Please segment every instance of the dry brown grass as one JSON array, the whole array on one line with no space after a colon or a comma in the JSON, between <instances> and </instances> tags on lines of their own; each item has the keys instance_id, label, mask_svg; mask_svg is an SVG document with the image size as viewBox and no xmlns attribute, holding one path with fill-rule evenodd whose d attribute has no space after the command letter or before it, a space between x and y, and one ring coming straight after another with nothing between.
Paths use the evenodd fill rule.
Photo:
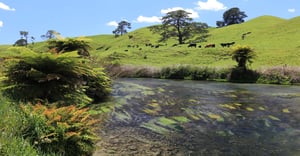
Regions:
<instances>
[{"instance_id":1,"label":"dry brown grass","mask_svg":"<svg viewBox=\"0 0 300 156\"><path fill-rule=\"evenodd\" d=\"M125 65L109 65L111 66L106 66L106 68L109 74L112 78L133 77L138 78L158 78L160 73L160 69L158 68L147 66L143 66Z\"/></svg>"},{"instance_id":2,"label":"dry brown grass","mask_svg":"<svg viewBox=\"0 0 300 156\"><path fill-rule=\"evenodd\" d=\"M300 67L296 67L284 65L285 66L278 66L267 68L262 68L257 71L260 73L260 79L259 81L265 82L269 82L279 84L296 84L300 83Z\"/></svg>"}]
</instances>

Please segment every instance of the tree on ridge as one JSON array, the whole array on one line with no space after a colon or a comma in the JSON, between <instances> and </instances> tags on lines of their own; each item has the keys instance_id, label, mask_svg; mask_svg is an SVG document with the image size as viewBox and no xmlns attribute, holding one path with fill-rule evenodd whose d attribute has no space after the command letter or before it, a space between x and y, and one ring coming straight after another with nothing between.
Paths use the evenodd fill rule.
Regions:
<instances>
[{"instance_id":1,"label":"tree on ridge","mask_svg":"<svg viewBox=\"0 0 300 156\"><path fill-rule=\"evenodd\" d=\"M246 12L240 11L240 9L236 7L234 7L228 10L223 13L223 21L217 21L216 24L218 27L229 26L227 25L238 24L243 23L245 21L244 18L249 17L244 13Z\"/></svg>"},{"instance_id":2,"label":"tree on ridge","mask_svg":"<svg viewBox=\"0 0 300 156\"><path fill-rule=\"evenodd\" d=\"M113 31L111 32L116 35L114 36L117 37L120 35L122 36L122 35L127 33L127 29L131 29L131 23L128 22L123 20L124 21L119 22L117 28Z\"/></svg>"},{"instance_id":3,"label":"tree on ridge","mask_svg":"<svg viewBox=\"0 0 300 156\"><path fill-rule=\"evenodd\" d=\"M196 35L201 34L203 36L196 38L199 41L204 41L206 36L208 25L205 23L197 22L193 22L193 19L189 17L191 13L188 12L183 10L175 10L177 11L172 11L167 13L166 15L162 17L162 25L159 25L150 27L150 30L155 33L160 33L161 37L160 41L164 41L167 40L172 37L177 38L179 44L184 44L186 40L191 39Z\"/></svg>"}]
</instances>

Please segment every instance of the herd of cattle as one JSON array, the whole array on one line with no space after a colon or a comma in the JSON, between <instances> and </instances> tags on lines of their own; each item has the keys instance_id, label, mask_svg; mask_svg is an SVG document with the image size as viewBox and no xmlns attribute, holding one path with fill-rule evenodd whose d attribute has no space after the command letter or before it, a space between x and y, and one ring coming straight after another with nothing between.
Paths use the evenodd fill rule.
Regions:
<instances>
[{"instance_id":1,"label":"herd of cattle","mask_svg":"<svg viewBox=\"0 0 300 156\"><path fill-rule=\"evenodd\" d=\"M154 48L158 48L162 46L166 46L166 44L156 44L146 43L145 46L148 47ZM187 45L187 47L192 48L202 48L202 47L202 45L197 45L197 43L191 43ZM221 47L229 47L235 44L235 42L230 42L226 43L220 43ZM127 48L139 48L137 49L142 50L142 47L138 45L127 45ZM207 44L204 46L203 47L206 48L215 48L216 46L216 44L212 43L211 44ZM173 44L172 47L182 46L183 45L177 44ZM127 51L128 51L128 49L124 50Z\"/></svg>"},{"instance_id":2,"label":"herd of cattle","mask_svg":"<svg viewBox=\"0 0 300 156\"><path fill-rule=\"evenodd\" d=\"M214 48L218 46L216 45L220 45L223 48L229 47L233 46L236 42L232 41L234 42L226 42L218 44L212 43L211 43L204 45L200 45L196 43L182 44L174 44L170 47L180 47L187 46L189 48ZM144 44L145 47L155 48L159 48L167 45L166 43L162 44L162 43L157 44L153 44L149 42ZM143 50L144 47L140 45L127 45L127 49L123 50L125 51L129 51L128 47L129 48L138 48L139 50ZM242 39L243 40L244 40L246 36L252 33L253 32L246 32L241 35ZM128 37L129 39L133 39L134 37L133 35L129 35ZM102 46L98 48L95 50L99 50L105 47L106 46ZM105 51L111 48L109 47L108 46L105 50Z\"/></svg>"},{"instance_id":3,"label":"herd of cattle","mask_svg":"<svg viewBox=\"0 0 300 156\"><path fill-rule=\"evenodd\" d=\"M227 43L221 43L219 44L223 47L229 47L235 44L235 42L229 42ZM186 47L191 47L192 49L192 47L196 48L196 47L200 48L203 46L199 45L197 47L197 44L195 43L191 43ZM214 44L208 44L203 47L205 48L215 48L216 46L216 44L212 43Z\"/></svg>"}]
</instances>

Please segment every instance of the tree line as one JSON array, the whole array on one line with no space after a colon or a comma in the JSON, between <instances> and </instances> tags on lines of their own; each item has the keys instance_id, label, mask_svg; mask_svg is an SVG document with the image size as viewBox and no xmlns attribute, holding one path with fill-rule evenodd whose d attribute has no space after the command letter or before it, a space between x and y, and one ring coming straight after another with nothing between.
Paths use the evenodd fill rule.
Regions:
<instances>
[{"instance_id":1,"label":"tree line","mask_svg":"<svg viewBox=\"0 0 300 156\"><path fill-rule=\"evenodd\" d=\"M177 10L175 11L171 11L161 18L162 24L160 25L150 26L150 30L154 33L160 34L161 38L160 38L159 42L165 41L171 38L175 38L178 40L178 44L183 44L187 41L192 42L205 42L208 36L208 30L209 26L205 23L199 22L194 22L192 18L189 17L190 13L184 10ZM244 22L247 15L237 7L235 7L228 10L223 13L223 21L216 21L217 27L221 27L228 26L234 24L239 24ZM124 21L120 21L116 29L111 32L117 37L127 33L127 29L131 29L131 23Z\"/></svg>"},{"instance_id":2,"label":"tree line","mask_svg":"<svg viewBox=\"0 0 300 156\"><path fill-rule=\"evenodd\" d=\"M29 42L28 39L29 38L31 39L32 44L34 44L35 38L36 37L32 36L29 37L29 32L27 31L19 31L20 35L20 39L17 40L14 44L14 46L27 46ZM41 35L41 38L46 40L49 39L55 38L58 37L58 38L60 37L60 33L54 30L48 30L45 34Z\"/></svg>"}]
</instances>

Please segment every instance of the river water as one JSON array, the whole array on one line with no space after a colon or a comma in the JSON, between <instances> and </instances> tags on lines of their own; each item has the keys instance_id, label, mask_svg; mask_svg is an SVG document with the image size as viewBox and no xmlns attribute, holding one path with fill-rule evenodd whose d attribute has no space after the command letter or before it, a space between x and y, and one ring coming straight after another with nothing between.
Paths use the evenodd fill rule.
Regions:
<instances>
[{"instance_id":1,"label":"river water","mask_svg":"<svg viewBox=\"0 0 300 156\"><path fill-rule=\"evenodd\" d=\"M287 86L252 84L221 83L202 81L146 79L120 79L115 81L113 87L112 100L107 104L105 109L108 114L105 125L101 131L102 140L99 144L101 149L94 155L210 155L229 155L254 156L280 155L289 156L300 155L300 86Z\"/></svg>"}]
</instances>

